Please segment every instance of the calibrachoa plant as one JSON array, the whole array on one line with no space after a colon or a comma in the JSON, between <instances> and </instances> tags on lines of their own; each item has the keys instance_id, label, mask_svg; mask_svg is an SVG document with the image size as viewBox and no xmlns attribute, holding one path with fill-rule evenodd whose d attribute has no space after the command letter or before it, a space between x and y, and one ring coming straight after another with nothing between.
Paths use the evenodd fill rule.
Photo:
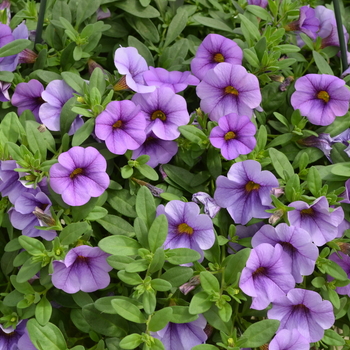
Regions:
<instances>
[{"instance_id":1,"label":"calibrachoa plant","mask_svg":"<svg viewBox=\"0 0 350 350\"><path fill-rule=\"evenodd\" d=\"M350 87L350 54L347 50L350 8L338 3L297 0L174 1L168 0L64 0L34 1L0 0L0 250L0 350L119 350L123 349L168 350L260 349L283 350L350 349Z\"/></svg>"}]
</instances>

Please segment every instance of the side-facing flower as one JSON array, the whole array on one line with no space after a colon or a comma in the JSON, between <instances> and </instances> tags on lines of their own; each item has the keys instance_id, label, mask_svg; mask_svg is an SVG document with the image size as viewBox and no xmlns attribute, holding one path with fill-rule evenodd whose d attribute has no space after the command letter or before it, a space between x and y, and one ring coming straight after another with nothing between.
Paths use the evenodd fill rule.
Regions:
<instances>
[{"instance_id":1,"label":"side-facing flower","mask_svg":"<svg viewBox=\"0 0 350 350\"><path fill-rule=\"evenodd\" d=\"M329 260L333 261L337 264L345 271L348 276L349 279L350 277L350 256L341 252L334 252L329 256ZM350 284L347 285L342 287L338 287L336 288L336 292L341 295L346 295L350 296Z\"/></svg>"},{"instance_id":2,"label":"side-facing flower","mask_svg":"<svg viewBox=\"0 0 350 350\"><path fill-rule=\"evenodd\" d=\"M289 226L284 223L282 223L274 227L270 225L265 225L256 233L252 239L252 246L254 248L263 243L268 243L275 247L277 243L282 246L285 253L291 258L292 270L292 275L297 283L301 283L304 275L310 275L314 272L315 263L318 257L319 253L317 246L312 243L310 235L305 230L293 226Z\"/></svg>"},{"instance_id":3,"label":"side-facing flower","mask_svg":"<svg viewBox=\"0 0 350 350\"><path fill-rule=\"evenodd\" d=\"M32 343L29 338L26 327L27 320L22 320L18 322L18 323L15 329L12 327L5 328L0 323L0 350L35 350L37 349ZM27 347L23 347L24 344Z\"/></svg>"},{"instance_id":4,"label":"side-facing flower","mask_svg":"<svg viewBox=\"0 0 350 350\"><path fill-rule=\"evenodd\" d=\"M296 91L291 95L291 103L294 109L299 109L302 115L308 118L308 119L312 124L325 126L331 124L335 119L337 117L345 115L349 109L350 95L350 91L345 85L345 81L335 76L324 74L308 74L296 80L295 87Z\"/></svg>"},{"instance_id":5,"label":"side-facing flower","mask_svg":"<svg viewBox=\"0 0 350 350\"><path fill-rule=\"evenodd\" d=\"M11 83L6 82L2 81L0 81L0 102L6 102L10 100L9 92L8 91L11 86Z\"/></svg>"},{"instance_id":6,"label":"side-facing flower","mask_svg":"<svg viewBox=\"0 0 350 350\"><path fill-rule=\"evenodd\" d=\"M61 194L63 201L69 205L75 206L79 206L88 202L91 197L98 197L108 188L110 180L106 172L107 164L105 158L100 154L98 150L93 147L85 148L76 146L58 156L58 163L53 165L50 170L50 185L55 192Z\"/></svg>"},{"instance_id":7,"label":"side-facing flower","mask_svg":"<svg viewBox=\"0 0 350 350\"><path fill-rule=\"evenodd\" d=\"M216 190L214 194L214 198L217 204L222 208L226 208L233 219L235 223L244 225L253 218L266 218L271 215L264 210L270 209L272 200L270 194L271 190L279 185L276 177L270 171L261 171L261 166L259 162L252 160L245 160L245 161L233 164L228 172L227 177L223 176L219 176L216 181Z\"/></svg>"},{"instance_id":8,"label":"side-facing flower","mask_svg":"<svg viewBox=\"0 0 350 350\"><path fill-rule=\"evenodd\" d=\"M315 200L310 206L306 203L302 201L296 201L289 204L289 206L296 209L288 212L288 219L291 225L302 228L310 234L312 240L317 246L321 246L335 238L338 233L338 227L344 219L344 214L343 209L339 207L330 212L327 198L323 196Z\"/></svg>"},{"instance_id":9,"label":"side-facing flower","mask_svg":"<svg viewBox=\"0 0 350 350\"><path fill-rule=\"evenodd\" d=\"M299 19L288 24L285 28L288 31L299 31L304 33L314 40L316 38L316 34L319 29L319 20L316 16L315 10L308 5L309 6L304 6L300 7L300 12Z\"/></svg>"},{"instance_id":10,"label":"side-facing flower","mask_svg":"<svg viewBox=\"0 0 350 350\"><path fill-rule=\"evenodd\" d=\"M96 118L95 131L96 136L102 140L105 140L107 148L113 153L118 154L123 154L128 150L136 150L145 141L146 137L145 131L146 123L145 117L139 106L136 106L132 101L126 100L121 101L113 101L109 103L104 111Z\"/></svg>"},{"instance_id":11,"label":"side-facing flower","mask_svg":"<svg viewBox=\"0 0 350 350\"><path fill-rule=\"evenodd\" d=\"M197 320L187 323L175 323L169 322L162 330L155 332L151 332L151 335L155 338L159 339L163 344L166 350L187 350L192 348L197 345L202 344L206 341L208 337L204 331L204 329L206 326L207 322L203 315L200 314Z\"/></svg>"},{"instance_id":12,"label":"side-facing flower","mask_svg":"<svg viewBox=\"0 0 350 350\"><path fill-rule=\"evenodd\" d=\"M70 294L74 294L80 290L87 293L106 288L110 282L110 277L108 273L112 268L107 262L107 258L109 255L97 247L92 247L83 245L74 248L69 251L64 260L57 260L53 262L53 267L54 271L52 275L52 282L55 287L64 291Z\"/></svg>"},{"instance_id":13,"label":"side-facing flower","mask_svg":"<svg viewBox=\"0 0 350 350\"><path fill-rule=\"evenodd\" d=\"M268 312L268 318L280 320L279 332L283 329L296 330L310 342L316 342L322 339L324 334L324 330L330 328L333 324L335 320L332 303L327 300L323 300L319 294L311 290L297 289L293 289L288 292L286 296L282 296L273 302L273 306Z\"/></svg>"},{"instance_id":14,"label":"side-facing flower","mask_svg":"<svg viewBox=\"0 0 350 350\"><path fill-rule=\"evenodd\" d=\"M138 93L133 96L132 100L136 105L140 105L142 111L145 113L147 125L145 131L147 134L151 131L158 137L163 140L168 140L168 141L176 139L180 134L178 127L182 125L186 125L190 119L187 109L187 104L185 99L181 96L174 93L170 88L164 87L165 88L155 90L153 93L143 94Z\"/></svg>"},{"instance_id":15,"label":"side-facing flower","mask_svg":"<svg viewBox=\"0 0 350 350\"><path fill-rule=\"evenodd\" d=\"M283 249L281 245L277 245L274 247L269 244L263 243L251 250L251 252L246 264L246 267L242 270L242 274L240 279L239 286L243 292L253 298L251 308L258 310L262 310L279 297L284 295L295 286L295 281L291 273L290 257L283 253Z\"/></svg>"},{"instance_id":16,"label":"side-facing flower","mask_svg":"<svg viewBox=\"0 0 350 350\"><path fill-rule=\"evenodd\" d=\"M195 76L202 80L207 71L213 68L218 64L222 62L225 62L236 65L240 65L242 63L243 53L241 49L234 41L223 36L218 34L208 34L204 39L198 48L195 56L191 62L191 70Z\"/></svg>"},{"instance_id":17,"label":"side-facing flower","mask_svg":"<svg viewBox=\"0 0 350 350\"><path fill-rule=\"evenodd\" d=\"M315 147L321 150L330 162L332 163L332 161L330 155L332 148L332 144L338 141L334 141L334 138L331 137L330 134L324 133L320 133L317 137L313 135L310 136L303 139L300 139L296 142L307 147Z\"/></svg>"},{"instance_id":18,"label":"side-facing flower","mask_svg":"<svg viewBox=\"0 0 350 350\"><path fill-rule=\"evenodd\" d=\"M284 329L279 331L269 344L268 349L271 350L310 350L310 342L304 337L295 329L292 330Z\"/></svg>"},{"instance_id":19,"label":"side-facing flower","mask_svg":"<svg viewBox=\"0 0 350 350\"><path fill-rule=\"evenodd\" d=\"M230 113L236 113L239 115L244 115L250 118L253 113L253 109L259 106L262 99L258 80L256 76L247 72L243 66L223 62L217 65L206 73L201 82L196 89L198 97L201 99L200 107L204 112L209 114L210 119L217 122L221 117Z\"/></svg>"},{"instance_id":20,"label":"side-facing flower","mask_svg":"<svg viewBox=\"0 0 350 350\"><path fill-rule=\"evenodd\" d=\"M332 138L332 142L340 142L344 144L348 148L344 149L344 151L350 158L350 128L348 128L338 135Z\"/></svg>"},{"instance_id":21,"label":"side-facing flower","mask_svg":"<svg viewBox=\"0 0 350 350\"><path fill-rule=\"evenodd\" d=\"M157 215L165 214L168 221L168 234L164 244L164 249L187 248L195 250L201 254L203 260L203 251L211 248L215 240L215 236L212 221L208 215L204 214L200 214L200 210L198 205L192 202L184 202L177 200L172 200L165 206L160 204L157 209Z\"/></svg>"},{"instance_id":22,"label":"side-facing flower","mask_svg":"<svg viewBox=\"0 0 350 350\"><path fill-rule=\"evenodd\" d=\"M234 112L221 117L218 122L219 125L213 128L210 134L209 140L213 146L220 149L222 156L228 160L234 159L241 155L250 153L255 148L256 140L254 136L256 132L256 127L247 116L240 116Z\"/></svg>"},{"instance_id":23,"label":"side-facing flower","mask_svg":"<svg viewBox=\"0 0 350 350\"><path fill-rule=\"evenodd\" d=\"M204 192L199 192L192 195L192 201L198 204L200 203L204 205L204 212L212 218L214 218L221 208L221 207L217 205L214 199L208 194Z\"/></svg>"}]
</instances>

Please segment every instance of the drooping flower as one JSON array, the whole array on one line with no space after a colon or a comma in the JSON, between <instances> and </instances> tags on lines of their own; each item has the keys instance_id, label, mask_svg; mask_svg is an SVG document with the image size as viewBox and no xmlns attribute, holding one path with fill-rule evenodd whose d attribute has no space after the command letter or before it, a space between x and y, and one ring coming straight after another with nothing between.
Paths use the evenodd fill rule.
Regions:
<instances>
[{"instance_id":1,"label":"drooping flower","mask_svg":"<svg viewBox=\"0 0 350 350\"><path fill-rule=\"evenodd\" d=\"M191 70L193 74L201 80L203 79L207 71L213 68L218 64L222 62L226 62L235 65L240 65L242 62L243 52L239 46L232 40L218 34L208 34L204 39L198 48L195 56L191 62Z\"/></svg>"},{"instance_id":2,"label":"drooping flower","mask_svg":"<svg viewBox=\"0 0 350 350\"><path fill-rule=\"evenodd\" d=\"M151 332L151 335L155 338L159 339L163 344L166 350L185 350L192 349L194 346L205 343L208 337L204 331L204 329L206 326L207 322L203 315L200 314L197 320L187 323L175 323L169 322L162 330L155 332Z\"/></svg>"},{"instance_id":3,"label":"drooping flower","mask_svg":"<svg viewBox=\"0 0 350 350\"><path fill-rule=\"evenodd\" d=\"M57 260L53 262L53 267L54 271L52 275L52 282L55 287L64 291L70 294L74 294L80 290L87 293L106 288L110 282L110 277L108 273L112 268L107 262L106 258L110 255L104 252L100 248L81 245L70 250L64 260Z\"/></svg>"},{"instance_id":4,"label":"drooping flower","mask_svg":"<svg viewBox=\"0 0 350 350\"><path fill-rule=\"evenodd\" d=\"M268 312L268 318L280 320L279 332L283 329L296 330L310 342L316 342L322 339L324 334L324 330L330 328L333 324L335 320L332 303L327 300L323 300L319 294L311 290L297 289L292 289L286 295L280 297L273 302L272 310L271 308Z\"/></svg>"},{"instance_id":5,"label":"drooping flower","mask_svg":"<svg viewBox=\"0 0 350 350\"><path fill-rule=\"evenodd\" d=\"M151 131L158 137L163 140L167 140L168 141L176 139L180 134L178 127L182 125L186 125L190 119L187 109L187 104L185 99L181 96L174 93L170 88L164 87L165 88L155 90L153 93L143 94L138 93L133 96L132 100L136 105L140 105L142 111L145 112L147 124L145 131L147 134Z\"/></svg>"},{"instance_id":6,"label":"drooping flower","mask_svg":"<svg viewBox=\"0 0 350 350\"><path fill-rule=\"evenodd\" d=\"M167 87L172 89L176 93L177 93L186 89L188 85L198 85L199 79L192 75L190 71L183 72L177 71L168 71L163 68L159 68L149 67L149 70L144 72L143 77L148 86L155 86L159 88Z\"/></svg>"},{"instance_id":7,"label":"drooping flower","mask_svg":"<svg viewBox=\"0 0 350 350\"><path fill-rule=\"evenodd\" d=\"M221 117L230 113L236 113L239 115L244 115L250 118L253 113L253 109L259 106L262 99L258 79L252 74L248 73L244 67L239 65L234 65L224 62L218 64L206 73L203 79L196 89L198 97L201 99L200 107L204 112L209 114L209 118L214 121L218 121Z\"/></svg>"},{"instance_id":8,"label":"drooping flower","mask_svg":"<svg viewBox=\"0 0 350 350\"><path fill-rule=\"evenodd\" d=\"M11 83L6 82L2 81L0 81L0 102L6 102L10 100L9 92L8 91L11 86Z\"/></svg>"},{"instance_id":9,"label":"drooping flower","mask_svg":"<svg viewBox=\"0 0 350 350\"><path fill-rule=\"evenodd\" d=\"M295 329L292 330L284 329L279 331L269 344L268 349L271 350L310 350L310 342L304 337Z\"/></svg>"},{"instance_id":10,"label":"drooping flower","mask_svg":"<svg viewBox=\"0 0 350 350\"><path fill-rule=\"evenodd\" d=\"M302 145L309 147L315 147L321 150L330 162L332 163L332 161L330 155L332 149L332 145L334 142L334 138L331 137L330 134L324 133L320 133L317 137L313 135L307 137L303 139L299 139L297 142Z\"/></svg>"},{"instance_id":11,"label":"drooping flower","mask_svg":"<svg viewBox=\"0 0 350 350\"><path fill-rule=\"evenodd\" d=\"M245 268L242 270L242 274L240 279L239 286L243 292L253 298L251 308L258 310L264 310L270 303L274 301L279 297L284 295L295 286L295 281L291 273L291 266L290 257L283 253L283 249L281 245L277 245L274 247L269 244L263 243L252 249Z\"/></svg>"},{"instance_id":12,"label":"drooping flower","mask_svg":"<svg viewBox=\"0 0 350 350\"><path fill-rule=\"evenodd\" d=\"M140 147L146 138L145 130L146 124L145 117L139 106L136 106L131 100L124 100L122 101L113 101L109 103L104 111L96 118L95 131L96 136L102 140L105 140L107 148L113 153L118 154L123 154L128 150L134 150Z\"/></svg>"},{"instance_id":13,"label":"drooping flower","mask_svg":"<svg viewBox=\"0 0 350 350\"><path fill-rule=\"evenodd\" d=\"M256 132L256 127L247 116L240 116L235 113L229 113L229 114L221 117L218 122L219 125L213 128L210 134L209 140L213 146L220 149L222 156L228 160L234 159L241 155L250 153L255 148L256 140L254 136Z\"/></svg>"},{"instance_id":14,"label":"drooping flower","mask_svg":"<svg viewBox=\"0 0 350 350\"><path fill-rule=\"evenodd\" d=\"M39 109L41 105L45 102L42 98L41 95L44 90L43 86L37 79L33 79L26 83L24 82L17 85L11 100L12 105L18 108L18 115L22 114L27 109L31 110L36 119L36 121L40 123L41 121L39 117Z\"/></svg>"},{"instance_id":15,"label":"drooping flower","mask_svg":"<svg viewBox=\"0 0 350 350\"><path fill-rule=\"evenodd\" d=\"M107 164L105 158L100 154L98 150L93 147L85 148L76 146L59 155L58 162L51 167L50 172L50 184L52 189L57 193L62 195L63 201L69 205L75 206L79 206L88 202L91 197L98 197L108 188L110 180L106 172Z\"/></svg>"},{"instance_id":16,"label":"drooping flower","mask_svg":"<svg viewBox=\"0 0 350 350\"><path fill-rule=\"evenodd\" d=\"M292 274L297 284L303 281L303 276L311 275L314 271L315 263L318 257L319 253L317 246L312 243L310 235L305 230L293 226L289 226L285 223L281 223L275 227L269 225L265 225L252 237L252 246L254 248L263 243L267 243L276 246L276 244L280 244L283 248L284 252L291 258L292 270Z\"/></svg>"},{"instance_id":17,"label":"drooping flower","mask_svg":"<svg viewBox=\"0 0 350 350\"><path fill-rule=\"evenodd\" d=\"M332 142L340 142L344 144L348 148L344 149L344 151L350 158L350 128L348 128L338 135L332 138Z\"/></svg>"},{"instance_id":18,"label":"drooping flower","mask_svg":"<svg viewBox=\"0 0 350 350\"><path fill-rule=\"evenodd\" d=\"M228 172L227 177L223 176L219 176L216 181L216 190L214 194L214 198L218 205L228 210L235 223L244 225L253 218L266 218L271 215L264 210L271 208L271 198L270 193L273 187L278 187L278 180L270 171L261 171L261 165L257 161L251 160L245 160L245 161L233 164Z\"/></svg>"},{"instance_id":19,"label":"drooping flower","mask_svg":"<svg viewBox=\"0 0 350 350\"><path fill-rule=\"evenodd\" d=\"M289 204L289 206L296 209L288 212L288 219L291 225L302 228L310 234L312 240L317 246L321 246L337 237L339 224L343 221L344 217L343 209L339 207L330 212L329 205L326 197L323 196L318 198L310 205L302 201L296 201Z\"/></svg>"},{"instance_id":20,"label":"drooping flower","mask_svg":"<svg viewBox=\"0 0 350 350\"><path fill-rule=\"evenodd\" d=\"M307 74L296 81L295 86L296 90L291 97L291 103L294 109L299 109L302 115L308 118L308 119L312 124L325 126L331 124L335 119L337 117L345 115L349 109L350 93L349 89L345 85L345 81L337 77L325 74Z\"/></svg>"},{"instance_id":21,"label":"drooping flower","mask_svg":"<svg viewBox=\"0 0 350 350\"><path fill-rule=\"evenodd\" d=\"M349 279L350 277L350 259L349 255L345 254L342 252L334 252L329 256L329 260L333 261L337 264L345 271L348 276ZM336 287L336 292L341 295L346 295L350 296L350 284L347 285L342 287ZM329 278L330 280L334 278Z\"/></svg>"},{"instance_id":22,"label":"drooping flower","mask_svg":"<svg viewBox=\"0 0 350 350\"><path fill-rule=\"evenodd\" d=\"M148 70L148 66L145 59L139 54L136 48L132 47L121 47L116 50L114 58L114 62L119 74L123 75L122 79L114 86L114 90L118 91L119 90L127 89L128 88L136 92L141 93L148 93L152 92L157 88L154 86L146 86L143 76L143 73Z\"/></svg>"},{"instance_id":23,"label":"drooping flower","mask_svg":"<svg viewBox=\"0 0 350 350\"><path fill-rule=\"evenodd\" d=\"M165 205L159 205L157 209L157 215L165 214L168 221L168 234L164 244L164 249L187 248L195 250L201 254L203 261L203 251L211 248L215 240L215 236L212 221L208 215L204 214L200 214L200 210L198 205L192 202L184 202L177 200L172 200Z\"/></svg>"},{"instance_id":24,"label":"drooping flower","mask_svg":"<svg viewBox=\"0 0 350 350\"><path fill-rule=\"evenodd\" d=\"M192 201L198 204L200 203L204 205L204 212L212 218L214 218L221 208L221 207L217 205L214 199L208 194L204 192L198 192L192 195Z\"/></svg>"},{"instance_id":25,"label":"drooping flower","mask_svg":"<svg viewBox=\"0 0 350 350\"><path fill-rule=\"evenodd\" d=\"M96 10L97 19L98 21L104 19L111 17L111 13L109 9L108 8L105 10L100 7L99 7L97 11Z\"/></svg>"}]
</instances>

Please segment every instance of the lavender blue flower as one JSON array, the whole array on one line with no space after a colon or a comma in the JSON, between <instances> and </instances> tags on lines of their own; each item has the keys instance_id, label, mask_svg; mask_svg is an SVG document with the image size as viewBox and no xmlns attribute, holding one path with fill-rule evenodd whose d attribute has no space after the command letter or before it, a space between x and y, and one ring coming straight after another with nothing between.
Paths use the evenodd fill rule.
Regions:
<instances>
[{"instance_id":1,"label":"lavender blue flower","mask_svg":"<svg viewBox=\"0 0 350 350\"><path fill-rule=\"evenodd\" d=\"M261 165L257 161L251 160L245 160L245 161L233 164L228 172L227 177L223 176L219 176L216 181L216 190L214 194L214 199L219 206L227 209L235 223L244 225L253 218L266 218L271 215L264 210L271 208L271 198L270 193L273 188L279 185L276 177L270 171L261 171Z\"/></svg>"},{"instance_id":2,"label":"lavender blue flower","mask_svg":"<svg viewBox=\"0 0 350 350\"><path fill-rule=\"evenodd\" d=\"M331 134L324 133L320 133L317 137L312 135L306 138L298 140L298 143L305 146L310 147L315 147L321 150L330 162L333 163L331 159L330 155L332 148L332 144L337 141L333 141L335 140L329 135Z\"/></svg>"},{"instance_id":3,"label":"lavender blue flower","mask_svg":"<svg viewBox=\"0 0 350 350\"><path fill-rule=\"evenodd\" d=\"M320 23L318 18L316 17L316 13L314 9L309 6L311 5L306 5L308 6L304 6L300 7L300 11L299 18L298 20L292 22L285 26L285 29L291 31L297 31L305 33L307 35L314 40L315 38L316 40L316 34L318 31L320 27Z\"/></svg>"},{"instance_id":4,"label":"lavender blue flower","mask_svg":"<svg viewBox=\"0 0 350 350\"><path fill-rule=\"evenodd\" d=\"M18 323L15 329L12 327L4 328L0 323L0 350L36 350L36 348L29 339L28 334L26 327L27 320L22 320L18 322Z\"/></svg>"},{"instance_id":5,"label":"lavender blue flower","mask_svg":"<svg viewBox=\"0 0 350 350\"><path fill-rule=\"evenodd\" d=\"M295 329L310 342L316 342L322 339L324 334L324 330L330 328L333 324L335 320L332 303L327 300L323 300L319 294L311 290L297 289L292 289L286 295L280 297L273 302L272 310L271 308L268 312L268 319L276 319L280 321L279 331L286 329L291 330Z\"/></svg>"},{"instance_id":6,"label":"lavender blue flower","mask_svg":"<svg viewBox=\"0 0 350 350\"><path fill-rule=\"evenodd\" d=\"M349 279L350 277L350 259L349 255L345 254L344 253L339 251L340 252L336 252L332 253L329 257L329 261L330 260L334 261L337 264L347 273ZM350 284L347 285L342 287L336 287L336 292L341 295L348 295L350 298ZM330 281L334 278L329 278Z\"/></svg>"},{"instance_id":7,"label":"lavender blue flower","mask_svg":"<svg viewBox=\"0 0 350 350\"><path fill-rule=\"evenodd\" d=\"M6 102L10 100L9 92L8 91L11 86L11 83L6 82L2 81L0 81L0 102Z\"/></svg>"},{"instance_id":8,"label":"lavender blue flower","mask_svg":"<svg viewBox=\"0 0 350 350\"><path fill-rule=\"evenodd\" d=\"M214 218L221 208L221 207L217 205L214 199L208 194L204 192L199 192L192 195L192 201L198 204L200 203L204 205L204 210L205 214L210 216L210 218Z\"/></svg>"},{"instance_id":9,"label":"lavender blue flower","mask_svg":"<svg viewBox=\"0 0 350 350\"><path fill-rule=\"evenodd\" d=\"M240 239L246 238L253 237L257 231L261 228L264 223L263 222L259 222L248 226L241 225L237 225L236 228L236 233L235 235ZM240 243L229 242L229 246L228 251L231 255L246 247L239 244ZM231 239L230 235L228 238Z\"/></svg>"},{"instance_id":10,"label":"lavender blue flower","mask_svg":"<svg viewBox=\"0 0 350 350\"><path fill-rule=\"evenodd\" d=\"M348 147L343 151L350 157L350 128L347 129L338 135L332 138L332 142L339 142L343 143L343 144Z\"/></svg>"},{"instance_id":11,"label":"lavender blue flower","mask_svg":"<svg viewBox=\"0 0 350 350\"><path fill-rule=\"evenodd\" d=\"M295 329L292 330L284 329L279 331L269 344L268 349L271 350L310 350L310 342L304 337Z\"/></svg>"},{"instance_id":12,"label":"lavender blue flower","mask_svg":"<svg viewBox=\"0 0 350 350\"><path fill-rule=\"evenodd\" d=\"M290 257L283 253L283 249L281 245L277 245L274 247L267 243L263 243L252 249L245 268L242 270L242 274L240 279L239 286L243 292L253 298L251 308L258 310L264 310L270 303L274 301L279 297L284 295L295 286L295 281L291 273L291 264Z\"/></svg>"},{"instance_id":13,"label":"lavender blue flower","mask_svg":"<svg viewBox=\"0 0 350 350\"><path fill-rule=\"evenodd\" d=\"M266 8L268 4L268 0L247 0L248 4L250 5L254 5L262 7L262 8Z\"/></svg>"},{"instance_id":14,"label":"lavender blue flower","mask_svg":"<svg viewBox=\"0 0 350 350\"><path fill-rule=\"evenodd\" d=\"M86 245L82 245L74 248L69 251L64 260L57 260L53 262L53 267L54 271L52 275L52 282L55 287L64 291L70 294L74 294L80 290L87 293L106 288L110 282L110 277L108 273L112 268L107 262L107 258L109 255L97 247L91 247Z\"/></svg>"},{"instance_id":15,"label":"lavender blue flower","mask_svg":"<svg viewBox=\"0 0 350 350\"><path fill-rule=\"evenodd\" d=\"M259 106L262 99L258 79L252 74L248 73L244 67L239 65L234 65L224 62L218 64L207 72L196 89L198 97L201 99L200 107L204 112L209 114L209 118L214 121L218 121L221 117L230 113L236 113L241 116L244 115L250 118L253 114L253 109Z\"/></svg>"},{"instance_id":16,"label":"lavender blue flower","mask_svg":"<svg viewBox=\"0 0 350 350\"><path fill-rule=\"evenodd\" d=\"M53 165L50 170L50 185L55 192L61 194L63 201L69 205L75 206L79 206L88 202L91 197L98 197L108 188L110 180L106 172L107 163L105 159L96 148L90 147L85 148L76 146L61 154L58 158L58 163Z\"/></svg>"}]
</instances>

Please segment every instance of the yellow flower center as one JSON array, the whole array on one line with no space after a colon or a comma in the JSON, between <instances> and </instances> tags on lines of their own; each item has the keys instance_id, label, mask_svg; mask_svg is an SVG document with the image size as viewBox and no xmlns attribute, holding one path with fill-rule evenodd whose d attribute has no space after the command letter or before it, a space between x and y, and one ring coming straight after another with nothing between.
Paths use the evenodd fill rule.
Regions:
<instances>
[{"instance_id":1,"label":"yellow flower center","mask_svg":"<svg viewBox=\"0 0 350 350\"><path fill-rule=\"evenodd\" d=\"M83 173L83 169L82 168L78 168L76 169L70 174L70 178L73 179L78 175Z\"/></svg>"},{"instance_id":2,"label":"yellow flower center","mask_svg":"<svg viewBox=\"0 0 350 350\"><path fill-rule=\"evenodd\" d=\"M258 269L254 271L252 275L253 277L253 278L257 276L265 274L266 270L266 268L264 267L259 267Z\"/></svg>"},{"instance_id":3,"label":"yellow flower center","mask_svg":"<svg viewBox=\"0 0 350 350\"><path fill-rule=\"evenodd\" d=\"M165 121L167 119L165 114L160 110L157 110L153 112L151 116L151 120L154 120L158 118L159 119L163 121Z\"/></svg>"},{"instance_id":4,"label":"yellow flower center","mask_svg":"<svg viewBox=\"0 0 350 350\"><path fill-rule=\"evenodd\" d=\"M217 53L213 56L213 60L218 63L223 62L225 61L224 57L221 53Z\"/></svg>"},{"instance_id":5,"label":"yellow flower center","mask_svg":"<svg viewBox=\"0 0 350 350\"><path fill-rule=\"evenodd\" d=\"M232 86L226 86L224 90L225 94L231 94L237 96L238 96L239 93L237 89L236 89Z\"/></svg>"},{"instance_id":6,"label":"yellow flower center","mask_svg":"<svg viewBox=\"0 0 350 350\"><path fill-rule=\"evenodd\" d=\"M321 90L323 91L318 92L317 97L319 99L323 100L324 102L328 103L330 98L329 94L325 91Z\"/></svg>"},{"instance_id":7,"label":"yellow flower center","mask_svg":"<svg viewBox=\"0 0 350 350\"><path fill-rule=\"evenodd\" d=\"M311 216L315 213L314 212L313 208L307 208L309 209L304 209L300 211L301 215L310 216Z\"/></svg>"},{"instance_id":8,"label":"yellow flower center","mask_svg":"<svg viewBox=\"0 0 350 350\"><path fill-rule=\"evenodd\" d=\"M129 88L126 82L126 76L122 76L120 80L113 86L113 90L115 91L119 91L128 89Z\"/></svg>"},{"instance_id":9,"label":"yellow flower center","mask_svg":"<svg viewBox=\"0 0 350 350\"><path fill-rule=\"evenodd\" d=\"M178 225L178 232L179 234L183 234L192 235L194 231L192 227L191 227L185 223L182 223Z\"/></svg>"},{"instance_id":10,"label":"yellow flower center","mask_svg":"<svg viewBox=\"0 0 350 350\"><path fill-rule=\"evenodd\" d=\"M233 131L230 131L226 133L224 137L224 138L226 141L229 140L233 139L237 136L236 135Z\"/></svg>"},{"instance_id":11,"label":"yellow flower center","mask_svg":"<svg viewBox=\"0 0 350 350\"><path fill-rule=\"evenodd\" d=\"M114 128L112 129L116 129L121 127L123 123L121 120L119 120L115 122L112 127Z\"/></svg>"},{"instance_id":12,"label":"yellow flower center","mask_svg":"<svg viewBox=\"0 0 350 350\"><path fill-rule=\"evenodd\" d=\"M249 181L245 186L246 191L248 192L252 192L254 190L259 190L260 186L261 188L260 184L254 183L253 181Z\"/></svg>"}]
</instances>

